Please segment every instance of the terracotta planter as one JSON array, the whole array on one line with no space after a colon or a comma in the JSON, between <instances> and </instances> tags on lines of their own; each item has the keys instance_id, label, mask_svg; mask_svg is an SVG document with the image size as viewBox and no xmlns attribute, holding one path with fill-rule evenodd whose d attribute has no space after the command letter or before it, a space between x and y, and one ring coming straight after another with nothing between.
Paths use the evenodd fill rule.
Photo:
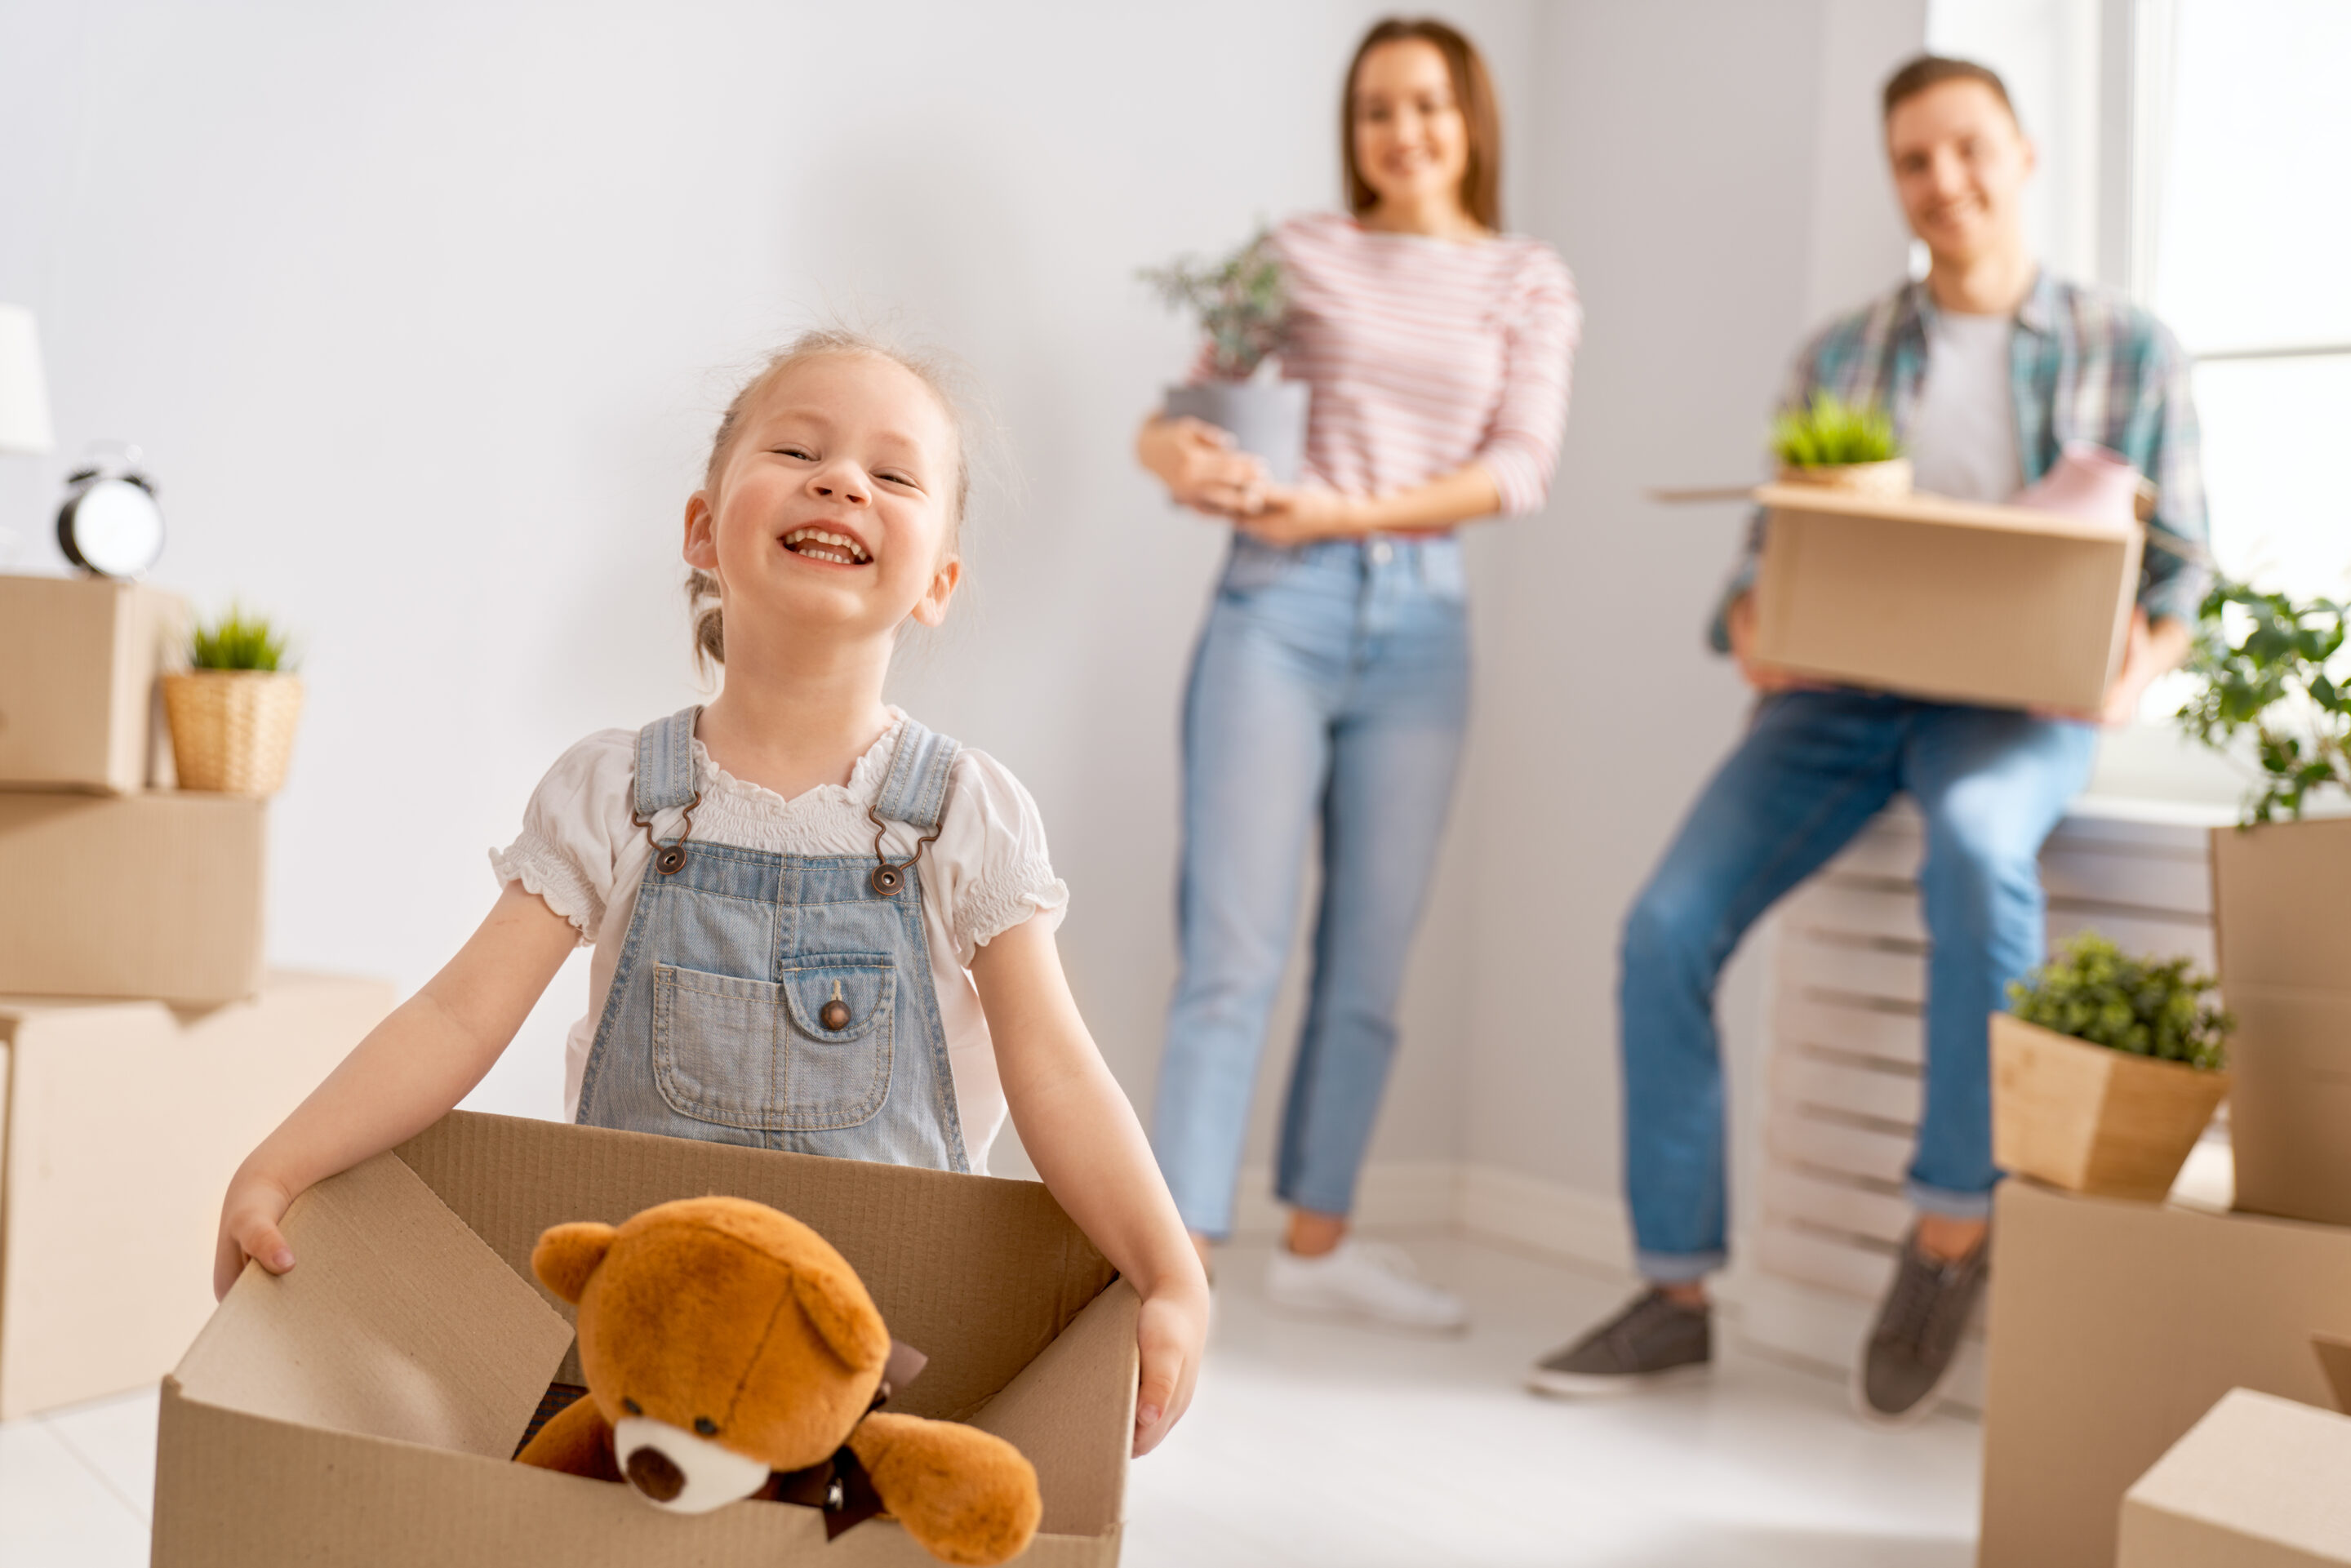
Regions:
<instances>
[{"instance_id":1,"label":"terracotta planter","mask_svg":"<svg viewBox=\"0 0 2351 1568\"><path fill-rule=\"evenodd\" d=\"M299 677L279 672L195 670L163 676L163 695L180 789L259 797L272 795L283 786L304 695Z\"/></svg>"},{"instance_id":2,"label":"terracotta planter","mask_svg":"<svg viewBox=\"0 0 2351 1568\"><path fill-rule=\"evenodd\" d=\"M2001 1167L2077 1193L2161 1202L2230 1086L2230 1074L2142 1057L2075 1040L2002 1013L1991 1019L1994 1156Z\"/></svg>"},{"instance_id":3,"label":"terracotta planter","mask_svg":"<svg viewBox=\"0 0 2351 1568\"><path fill-rule=\"evenodd\" d=\"M1778 474L1782 483L1812 485L1862 495L1885 496L1907 496L1913 490L1913 472L1910 460L1903 456L1879 462L1827 466L1803 467L1782 465Z\"/></svg>"}]
</instances>

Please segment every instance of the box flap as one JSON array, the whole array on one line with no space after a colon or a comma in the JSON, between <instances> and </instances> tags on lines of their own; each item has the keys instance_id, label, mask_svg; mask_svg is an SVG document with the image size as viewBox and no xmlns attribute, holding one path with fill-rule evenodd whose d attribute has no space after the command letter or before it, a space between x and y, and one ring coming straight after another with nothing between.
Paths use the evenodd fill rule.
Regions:
<instances>
[{"instance_id":1,"label":"box flap","mask_svg":"<svg viewBox=\"0 0 2351 1568\"><path fill-rule=\"evenodd\" d=\"M929 1355L925 1374L892 1406L913 1415L965 1418L1026 1368L1110 1281L1114 1271L1040 1185L507 1117L455 1113L395 1151L517 1274L530 1280L528 1255L545 1228L577 1219L619 1224L648 1207L678 1198L723 1193L770 1204L823 1234L856 1269L894 1334ZM569 1320L570 1307L547 1297Z\"/></svg>"},{"instance_id":2,"label":"box flap","mask_svg":"<svg viewBox=\"0 0 2351 1568\"><path fill-rule=\"evenodd\" d=\"M2204 1549L2184 1556L2163 1552L2162 1561L2351 1563L2351 1511L2344 1506L2343 1478L2351 1468L2351 1418L2240 1386L2229 1392L2124 1495L2123 1560L2131 1562L2142 1538L2161 1533L2161 1525L2146 1515L2166 1516L2207 1527L2189 1537Z\"/></svg>"},{"instance_id":3,"label":"box flap","mask_svg":"<svg viewBox=\"0 0 2351 1568\"><path fill-rule=\"evenodd\" d=\"M2118 541L2142 534L2138 522L2082 517L2022 507L1963 501L1924 493L1903 496L1876 496L1808 485L1768 484L1754 490L1752 498L1765 507L1782 510L1886 518L1890 521L2038 535L2043 537Z\"/></svg>"},{"instance_id":4,"label":"box flap","mask_svg":"<svg viewBox=\"0 0 2351 1568\"><path fill-rule=\"evenodd\" d=\"M1134 1416L1137 1354L1135 1330L1140 1298L1122 1281L1099 1295L1045 1351L972 1418L972 1425L1009 1440L1035 1465L1043 1484L1043 1531L1051 1533L1098 1535L1120 1524ZM1123 1397L1105 1397L1105 1390L1123 1390Z\"/></svg>"},{"instance_id":5,"label":"box flap","mask_svg":"<svg viewBox=\"0 0 2351 1568\"><path fill-rule=\"evenodd\" d=\"M176 1378L189 1398L288 1422L507 1459L571 1340L569 1328L397 1157L385 1154L318 1185L297 1199L283 1223L298 1265L282 1277L250 1264L179 1364Z\"/></svg>"}]
</instances>

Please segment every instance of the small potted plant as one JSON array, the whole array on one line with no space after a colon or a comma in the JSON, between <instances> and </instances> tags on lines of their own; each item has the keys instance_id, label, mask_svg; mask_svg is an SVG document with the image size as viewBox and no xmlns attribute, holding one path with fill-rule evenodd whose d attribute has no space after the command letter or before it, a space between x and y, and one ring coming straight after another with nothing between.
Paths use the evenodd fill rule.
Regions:
<instances>
[{"instance_id":1,"label":"small potted plant","mask_svg":"<svg viewBox=\"0 0 2351 1568\"><path fill-rule=\"evenodd\" d=\"M233 608L211 624L198 623L189 644L190 669L163 676L163 695L179 784L182 789L263 797L274 794L283 784L303 699L303 682L287 667L286 638L265 617L248 616Z\"/></svg>"},{"instance_id":2,"label":"small potted plant","mask_svg":"<svg viewBox=\"0 0 2351 1568\"><path fill-rule=\"evenodd\" d=\"M1208 341L1208 380L1201 384L1168 387L1164 410L1168 418L1196 417L1228 432L1237 448L1259 457L1275 483L1295 484L1302 465L1310 389L1305 382L1279 380L1273 374L1289 330L1290 305L1283 271L1269 234L1263 231L1223 260L1207 264L1183 257L1165 268L1144 269L1140 274L1171 308L1192 310Z\"/></svg>"},{"instance_id":3,"label":"small potted plant","mask_svg":"<svg viewBox=\"0 0 2351 1568\"><path fill-rule=\"evenodd\" d=\"M1890 416L1876 404L1851 404L1825 392L1816 392L1806 407L1783 411L1774 419L1771 446L1779 463L1782 482L1818 485L1870 495L1902 496L1912 490L1912 468L1896 439Z\"/></svg>"},{"instance_id":4,"label":"small potted plant","mask_svg":"<svg viewBox=\"0 0 2351 1568\"><path fill-rule=\"evenodd\" d=\"M2153 960L2126 956L2095 932L2085 931L2062 945L2051 961L2010 988L2011 1012L1992 1015L1991 1038L1995 1160L2003 1169L2079 1193L2158 1201L2163 1199L2230 1085L2224 1046L2235 1020L2208 999L2217 982L2190 971L2189 959Z\"/></svg>"}]
</instances>

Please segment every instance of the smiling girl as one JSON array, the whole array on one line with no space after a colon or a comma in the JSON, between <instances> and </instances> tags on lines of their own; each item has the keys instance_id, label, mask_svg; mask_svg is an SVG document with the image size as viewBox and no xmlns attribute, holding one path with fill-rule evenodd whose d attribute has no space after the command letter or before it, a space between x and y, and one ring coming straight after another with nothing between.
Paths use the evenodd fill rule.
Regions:
<instances>
[{"instance_id":1,"label":"smiling girl","mask_svg":"<svg viewBox=\"0 0 2351 1568\"><path fill-rule=\"evenodd\" d=\"M726 672L716 699L643 727L591 735L560 758L528 803L519 838L491 858L503 889L484 924L444 968L380 1026L242 1166L225 1200L214 1285L225 1293L248 1258L280 1274L297 1263L278 1223L302 1189L414 1135L456 1104L491 1068L575 945L593 944L590 1007L567 1051L567 1109L580 1124L961 1172L979 1171L1008 1110L1047 1187L1143 1297L1135 1451L1153 1448L1187 1406L1207 1322L1207 1282L1136 1121L1077 1012L1053 943L1068 894L1051 871L1035 803L1008 770L883 703L883 681L901 630L942 622L961 576L956 538L968 483L961 423L933 367L846 332L804 335L742 388L720 422L701 487L685 503L683 552L696 601L696 647Z\"/></svg>"}]
</instances>

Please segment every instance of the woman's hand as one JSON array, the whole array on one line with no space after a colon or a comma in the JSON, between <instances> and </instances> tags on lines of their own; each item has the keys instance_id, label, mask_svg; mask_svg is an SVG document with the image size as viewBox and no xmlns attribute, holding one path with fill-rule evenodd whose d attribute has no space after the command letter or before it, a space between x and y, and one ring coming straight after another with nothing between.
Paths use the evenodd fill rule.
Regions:
<instances>
[{"instance_id":1,"label":"woman's hand","mask_svg":"<svg viewBox=\"0 0 2351 1568\"><path fill-rule=\"evenodd\" d=\"M278 1228L293 1197L278 1181L240 1168L231 1184L225 1202L217 1239L214 1284L216 1300L224 1298L240 1275L246 1258L254 1259L273 1274L285 1274L294 1264L294 1254Z\"/></svg>"},{"instance_id":2,"label":"woman's hand","mask_svg":"<svg viewBox=\"0 0 2351 1568\"><path fill-rule=\"evenodd\" d=\"M1189 416L1171 419L1155 417L1146 422L1137 437L1136 455L1143 465L1159 477L1176 502L1215 517L1237 517L1254 513L1262 503L1269 477L1257 456L1234 450L1228 432Z\"/></svg>"},{"instance_id":3,"label":"woman's hand","mask_svg":"<svg viewBox=\"0 0 2351 1568\"><path fill-rule=\"evenodd\" d=\"M1266 486L1259 509L1236 518L1236 527L1269 545L1286 547L1334 538L1355 537L1374 530L1364 501L1322 485L1310 485Z\"/></svg>"},{"instance_id":4,"label":"woman's hand","mask_svg":"<svg viewBox=\"0 0 2351 1568\"><path fill-rule=\"evenodd\" d=\"M1191 1401L1207 1333L1210 1303L1204 1281L1165 1286L1144 1299L1137 1324L1139 1373L1133 1453L1138 1458L1154 1448L1183 1416Z\"/></svg>"}]
</instances>

